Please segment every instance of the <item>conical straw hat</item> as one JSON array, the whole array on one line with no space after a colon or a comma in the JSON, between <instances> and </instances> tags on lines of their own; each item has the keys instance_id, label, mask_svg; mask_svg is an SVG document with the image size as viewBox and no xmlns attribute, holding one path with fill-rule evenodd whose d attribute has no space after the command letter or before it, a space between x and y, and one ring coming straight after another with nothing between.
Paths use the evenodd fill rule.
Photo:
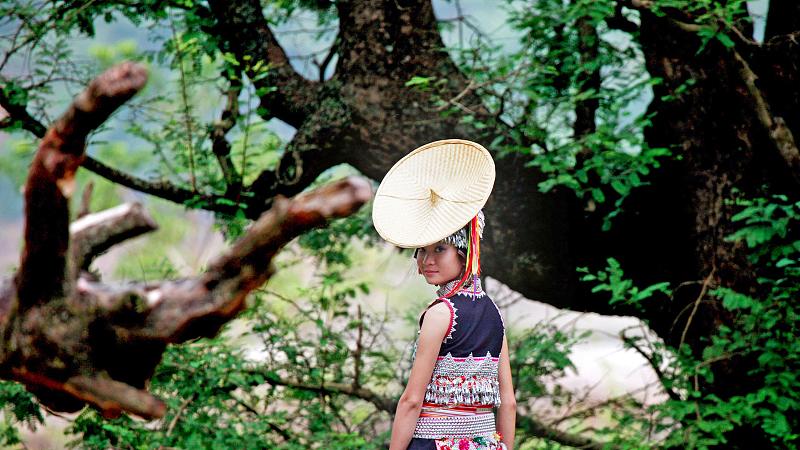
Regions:
<instances>
[{"instance_id":1,"label":"conical straw hat","mask_svg":"<svg viewBox=\"0 0 800 450\"><path fill-rule=\"evenodd\" d=\"M466 225L484 206L492 190L495 178L495 166L490 154L483 146L471 141L456 139L450 139L432 142L414 150L397 162L388 172L378 188L374 201L372 215L374 225L379 234L388 242L403 248L417 248L438 242Z\"/></svg>"}]
</instances>

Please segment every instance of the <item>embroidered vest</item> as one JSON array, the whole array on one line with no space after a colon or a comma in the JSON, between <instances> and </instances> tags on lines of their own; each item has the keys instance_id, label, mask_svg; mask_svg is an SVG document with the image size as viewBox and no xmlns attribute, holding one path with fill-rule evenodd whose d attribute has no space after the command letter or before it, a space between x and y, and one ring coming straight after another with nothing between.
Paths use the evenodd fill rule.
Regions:
<instances>
[{"instance_id":1,"label":"embroidered vest","mask_svg":"<svg viewBox=\"0 0 800 450\"><path fill-rule=\"evenodd\" d=\"M480 280L476 279L475 285L469 285L450 298L440 298L433 302L429 307L441 302L447 305L451 313L450 328L443 341L425 396L425 402L440 405L486 406L490 407L500 405L498 374L498 363L504 335L504 323L496 305L481 288ZM449 286L446 285L439 289L440 296L449 290Z\"/></svg>"},{"instance_id":2,"label":"embroidered vest","mask_svg":"<svg viewBox=\"0 0 800 450\"><path fill-rule=\"evenodd\" d=\"M444 339L428 385L426 389L425 400L413 434L415 438L433 439L454 438L473 438L479 436L485 439L493 438L495 434L495 422L492 408L500 404L498 373L499 358L504 334L504 325L497 306L481 289L480 280L476 279L474 285L468 286L449 299L441 297L453 287L445 284L439 291L440 298L433 302L428 308L440 302L445 303L450 310L450 324L448 332ZM424 312L420 320L420 326L424 317Z\"/></svg>"}]
</instances>

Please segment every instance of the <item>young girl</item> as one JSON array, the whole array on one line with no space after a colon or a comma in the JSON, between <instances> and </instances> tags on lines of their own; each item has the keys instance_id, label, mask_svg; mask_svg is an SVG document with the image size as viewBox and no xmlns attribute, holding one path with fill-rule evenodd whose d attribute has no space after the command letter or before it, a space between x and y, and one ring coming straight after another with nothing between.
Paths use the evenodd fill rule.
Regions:
<instances>
[{"instance_id":1,"label":"young girl","mask_svg":"<svg viewBox=\"0 0 800 450\"><path fill-rule=\"evenodd\" d=\"M488 152L479 145L468 141L448 140L435 142L419 148L402 159L389 171L378 190L373 208L373 221L378 232L388 241L402 247L417 248L415 254L418 270L429 284L438 286L437 297L422 313L414 360L408 383L399 401L392 430L390 450L476 450L513 449L516 404L511 377L508 349L503 321L497 307L482 289L478 275L480 271L480 244L484 223L482 208L488 198L494 179L494 165ZM465 214L469 221L464 224Z\"/></svg>"}]
</instances>

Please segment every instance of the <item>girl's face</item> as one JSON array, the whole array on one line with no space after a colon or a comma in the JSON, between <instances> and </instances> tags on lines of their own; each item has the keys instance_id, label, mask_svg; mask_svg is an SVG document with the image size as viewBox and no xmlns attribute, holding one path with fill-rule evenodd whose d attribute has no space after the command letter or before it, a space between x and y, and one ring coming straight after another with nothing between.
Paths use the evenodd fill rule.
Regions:
<instances>
[{"instance_id":1,"label":"girl's face","mask_svg":"<svg viewBox=\"0 0 800 450\"><path fill-rule=\"evenodd\" d=\"M427 283L434 285L442 285L460 276L464 267L465 262L459 254L454 246L442 243L436 243L418 249L416 258L418 269L425 278Z\"/></svg>"}]
</instances>

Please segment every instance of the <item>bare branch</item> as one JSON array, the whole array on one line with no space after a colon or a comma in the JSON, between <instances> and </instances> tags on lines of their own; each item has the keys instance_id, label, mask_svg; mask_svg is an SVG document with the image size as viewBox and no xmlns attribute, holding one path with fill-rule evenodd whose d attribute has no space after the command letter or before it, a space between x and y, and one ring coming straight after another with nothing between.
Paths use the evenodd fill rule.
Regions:
<instances>
[{"instance_id":1,"label":"bare branch","mask_svg":"<svg viewBox=\"0 0 800 450\"><path fill-rule=\"evenodd\" d=\"M64 116L47 132L35 156L26 186L26 241L21 266L14 281L4 280L0 286L0 375L23 382L48 407L62 411L75 411L88 402L110 418L126 411L148 418L163 416L165 405L143 389L156 367L167 343L214 334L243 307L245 296L271 276L271 259L284 244L308 229L325 224L328 219L349 215L371 198L371 184L362 178L348 178L292 199L278 198L270 211L263 215L230 250L213 262L206 274L190 279L112 288L76 275L89 258L114 243L155 226L137 207L122 207L114 211L84 217L73 226L76 236L72 257L74 273L67 277L66 254L69 243L68 222L68 203L74 188L74 175L83 158L86 136L144 84L147 72L139 65L124 62L96 78L76 100Z\"/></svg>"},{"instance_id":2,"label":"bare branch","mask_svg":"<svg viewBox=\"0 0 800 450\"><path fill-rule=\"evenodd\" d=\"M54 298L21 312L14 310L13 284L7 282L0 286L0 337L0 372L29 386L43 403L57 410L75 410L85 402L94 406L111 418L125 410L150 419L164 414L163 404L142 389L153 372L167 343L214 334L243 307L246 295L265 281L271 275L271 259L284 244L310 228L322 225L329 219L351 214L372 196L370 184L365 179L349 178L289 200L280 198L268 213L264 214L232 248L211 264L207 273L191 279L118 287L111 287L81 277L75 284L75 290L65 298ZM21 333L18 323L25 323Z\"/></svg>"},{"instance_id":3,"label":"bare branch","mask_svg":"<svg viewBox=\"0 0 800 450\"><path fill-rule=\"evenodd\" d=\"M78 400L92 405L99 409L105 418L117 418L123 410L131 412L144 418L154 418L163 416L166 407L164 403L145 391L138 390L126 384L115 381L103 376L90 377L82 376L73 377L63 383L43 375L31 372L24 368L13 368L11 372L15 380L24 383L28 389L40 396L40 400L47 398L45 392L67 394Z\"/></svg>"},{"instance_id":4,"label":"bare branch","mask_svg":"<svg viewBox=\"0 0 800 450\"><path fill-rule=\"evenodd\" d=\"M74 222L70 226L71 246L70 244L71 264L75 271L73 277L77 279L77 271L88 269L93 259L106 251L113 246L123 241L157 229L157 225L139 203L131 203L118 206L102 212L88 215Z\"/></svg>"},{"instance_id":5,"label":"bare branch","mask_svg":"<svg viewBox=\"0 0 800 450\"><path fill-rule=\"evenodd\" d=\"M349 178L323 187L289 200L279 197L271 210L264 214L230 250L212 262L204 275L193 279L140 286L110 295L104 303L109 313L130 307L129 300L132 295L144 303L138 307L145 317L139 326L125 328L125 334L134 339L179 342L193 337L213 335L227 321L242 309L247 294L264 283L272 275L271 259L284 244L305 231L324 224L330 218L347 216L356 210L371 197L371 187L365 179Z\"/></svg>"},{"instance_id":6,"label":"bare branch","mask_svg":"<svg viewBox=\"0 0 800 450\"><path fill-rule=\"evenodd\" d=\"M84 188L82 195L79 209L76 215L76 219L79 219L88 215L91 211L91 199L94 187L94 183L91 181L89 181Z\"/></svg>"}]
</instances>

